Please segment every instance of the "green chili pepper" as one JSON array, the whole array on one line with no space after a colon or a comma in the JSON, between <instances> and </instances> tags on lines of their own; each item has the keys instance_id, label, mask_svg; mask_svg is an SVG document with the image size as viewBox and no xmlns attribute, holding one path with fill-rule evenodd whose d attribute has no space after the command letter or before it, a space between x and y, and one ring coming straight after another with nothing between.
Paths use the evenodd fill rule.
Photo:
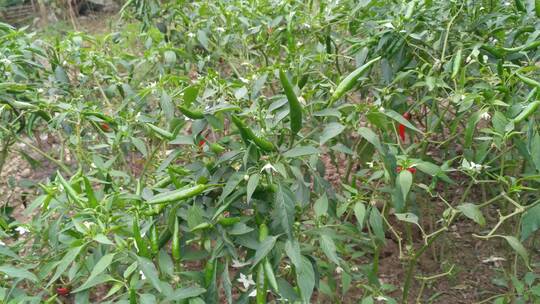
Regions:
<instances>
[{"instance_id":1,"label":"green chili pepper","mask_svg":"<svg viewBox=\"0 0 540 304\"><path fill-rule=\"evenodd\" d=\"M266 295L267 291L266 285L267 287L265 276L263 263L260 263L257 268L256 299L256 303L259 304L265 304L266 302Z\"/></svg>"},{"instance_id":2,"label":"green chili pepper","mask_svg":"<svg viewBox=\"0 0 540 304\"><path fill-rule=\"evenodd\" d=\"M298 82L298 86L301 90L307 83L309 78L309 74L305 73L300 79Z\"/></svg>"},{"instance_id":3,"label":"green chili pepper","mask_svg":"<svg viewBox=\"0 0 540 304\"><path fill-rule=\"evenodd\" d=\"M212 186L210 185L204 185L200 184L192 187L187 187L179 189L158 194L148 201L148 204L160 204L170 202L184 200L196 196L201 193L205 190Z\"/></svg>"},{"instance_id":4,"label":"green chili pepper","mask_svg":"<svg viewBox=\"0 0 540 304\"><path fill-rule=\"evenodd\" d=\"M516 74L520 80L521 80L526 84L531 86L540 89L540 83L519 73L516 73Z\"/></svg>"},{"instance_id":5,"label":"green chili pepper","mask_svg":"<svg viewBox=\"0 0 540 304\"><path fill-rule=\"evenodd\" d=\"M173 234L167 227L161 234L159 238L159 249L163 248L170 240Z\"/></svg>"},{"instance_id":6,"label":"green chili pepper","mask_svg":"<svg viewBox=\"0 0 540 304\"><path fill-rule=\"evenodd\" d=\"M451 77L453 80L458 74L461 66L462 56L462 49L460 48L456 53L453 63L453 67Z\"/></svg>"},{"instance_id":7,"label":"green chili pepper","mask_svg":"<svg viewBox=\"0 0 540 304\"><path fill-rule=\"evenodd\" d=\"M533 50L539 47L540 45L540 40L538 41L534 41L525 45L520 46L511 48L503 48L505 47L499 48L505 52L514 53L521 51L528 51Z\"/></svg>"},{"instance_id":8,"label":"green chili pepper","mask_svg":"<svg viewBox=\"0 0 540 304\"><path fill-rule=\"evenodd\" d=\"M129 296L130 304L137 304L136 291L132 288L130 288L129 291Z\"/></svg>"},{"instance_id":9,"label":"green chili pepper","mask_svg":"<svg viewBox=\"0 0 540 304\"><path fill-rule=\"evenodd\" d=\"M150 231L150 243L152 251L152 252L154 255L158 253L160 248L159 245L159 236L157 226L157 224L155 223L151 226Z\"/></svg>"},{"instance_id":10,"label":"green chili pepper","mask_svg":"<svg viewBox=\"0 0 540 304\"><path fill-rule=\"evenodd\" d=\"M180 244L180 240L179 229L180 231L178 217L175 217L175 221L174 226L172 244L172 256L174 261L178 263L179 263L181 258Z\"/></svg>"},{"instance_id":11,"label":"green chili pepper","mask_svg":"<svg viewBox=\"0 0 540 304\"><path fill-rule=\"evenodd\" d=\"M329 107L351 89L353 88L357 81L367 70L370 67L376 62L382 58L380 57L376 57L355 70L339 83L339 84L332 95L327 105Z\"/></svg>"},{"instance_id":12,"label":"green chili pepper","mask_svg":"<svg viewBox=\"0 0 540 304\"><path fill-rule=\"evenodd\" d=\"M239 217L226 217L220 216L219 220L218 218L218 223L223 226L232 226L237 223L240 222L241 218Z\"/></svg>"},{"instance_id":13,"label":"green chili pepper","mask_svg":"<svg viewBox=\"0 0 540 304\"><path fill-rule=\"evenodd\" d=\"M523 12L527 12L526 8L522 2L520 1L522 0L515 0L515 5L518 11Z\"/></svg>"},{"instance_id":14,"label":"green chili pepper","mask_svg":"<svg viewBox=\"0 0 540 304\"><path fill-rule=\"evenodd\" d=\"M180 111L187 117L193 119L202 119L205 117L203 112L198 110L193 110L188 108L184 106L179 106Z\"/></svg>"},{"instance_id":15,"label":"green chili pepper","mask_svg":"<svg viewBox=\"0 0 540 304\"><path fill-rule=\"evenodd\" d=\"M170 132L166 130L160 128L152 124L148 123L147 122L147 126L155 133L159 135L159 136L168 140L170 140L174 139L174 135Z\"/></svg>"},{"instance_id":16,"label":"green chili pepper","mask_svg":"<svg viewBox=\"0 0 540 304\"><path fill-rule=\"evenodd\" d=\"M133 236L140 256L148 258L150 257L146 243L143 238L140 231L138 214L133 217L132 230L133 228Z\"/></svg>"},{"instance_id":17,"label":"green chili pepper","mask_svg":"<svg viewBox=\"0 0 540 304\"><path fill-rule=\"evenodd\" d=\"M58 181L62 186L68 197L69 197L82 207L84 207L81 199L78 194L75 190L64 178L60 173L61 172L57 172L57 179Z\"/></svg>"},{"instance_id":18,"label":"green chili pepper","mask_svg":"<svg viewBox=\"0 0 540 304\"><path fill-rule=\"evenodd\" d=\"M267 258L265 258L264 261L264 269L266 276L266 278L271 287L277 292L279 292L279 290L275 276L273 269L271 264Z\"/></svg>"},{"instance_id":19,"label":"green chili pepper","mask_svg":"<svg viewBox=\"0 0 540 304\"><path fill-rule=\"evenodd\" d=\"M261 149L267 152L275 151L275 147L271 142L261 138L255 135L255 134L251 129L247 127L241 119L234 115L232 115L232 120L233 122L239 130L241 136L245 143L249 145L250 141L254 143Z\"/></svg>"},{"instance_id":20,"label":"green chili pepper","mask_svg":"<svg viewBox=\"0 0 540 304\"><path fill-rule=\"evenodd\" d=\"M514 124L520 123L531 115L537 110L540 105L540 100L537 100L533 102L528 104L522 111L520 114L513 119Z\"/></svg>"},{"instance_id":21,"label":"green chili pepper","mask_svg":"<svg viewBox=\"0 0 540 304\"><path fill-rule=\"evenodd\" d=\"M219 154L226 150L225 149L224 147L217 143L210 143L209 146L211 151L217 154Z\"/></svg>"},{"instance_id":22,"label":"green chili pepper","mask_svg":"<svg viewBox=\"0 0 540 304\"><path fill-rule=\"evenodd\" d=\"M485 44L480 47L480 48L491 54L493 56L498 59L501 59L505 57L506 53L506 51L500 48Z\"/></svg>"},{"instance_id":23,"label":"green chili pepper","mask_svg":"<svg viewBox=\"0 0 540 304\"><path fill-rule=\"evenodd\" d=\"M536 17L540 18L540 0L535 0L535 13Z\"/></svg>"},{"instance_id":24,"label":"green chili pepper","mask_svg":"<svg viewBox=\"0 0 540 304\"><path fill-rule=\"evenodd\" d=\"M86 196L88 200L90 207L94 208L98 206L98 202L93 190L93 189L88 178L85 176L83 176L83 180L85 188Z\"/></svg>"},{"instance_id":25,"label":"green chili pepper","mask_svg":"<svg viewBox=\"0 0 540 304\"><path fill-rule=\"evenodd\" d=\"M207 287L211 285L214 276L215 260L210 259L212 260L208 260L205 267L204 276L205 286Z\"/></svg>"},{"instance_id":26,"label":"green chili pepper","mask_svg":"<svg viewBox=\"0 0 540 304\"><path fill-rule=\"evenodd\" d=\"M290 119L290 125L293 138L298 132L302 126L302 107L287 76L283 70L280 70L279 73L280 80L282 85L289 104L290 112L289 111Z\"/></svg>"}]
</instances>

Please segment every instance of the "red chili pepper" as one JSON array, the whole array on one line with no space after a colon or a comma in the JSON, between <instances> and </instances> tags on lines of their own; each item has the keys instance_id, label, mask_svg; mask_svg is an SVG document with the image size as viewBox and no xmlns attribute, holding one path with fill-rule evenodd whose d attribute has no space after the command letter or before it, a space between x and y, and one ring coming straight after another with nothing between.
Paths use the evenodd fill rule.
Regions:
<instances>
[{"instance_id":1,"label":"red chili pepper","mask_svg":"<svg viewBox=\"0 0 540 304\"><path fill-rule=\"evenodd\" d=\"M413 174L416 173L416 168L412 167L410 167L406 169L408 171ZM399 166L396 168L396 172L399 173L404 169L400 166Z\"/></svg>"},{"instance_id":2,"label":"red chili pepper","mask_svg":"<svg viewBox=\"0 0 540 304\"><path fill-rule=\"evenodd\" d=\"M66 296L69 295L70 291L69 288L65 287L58 287L56 290L58 295L62 296Z\"/></svg>"},{"instance_id":3,"label":"red chili pepper","mask_svg":"<svg viewBox=\"0 0 540 304\"><path fill-rule=\"evenodd\" d=\"M201 147L207 142L205 141L207 140L203 139L199 141L198 146Z\"/></svg>"},{"instance_id":4,"label":"red chili pepper","mask_svg":"<svg viewBox=\"0 0 540 304\"><path fill-rule=\"evenodd\" d=\"M402 141L405 141L406 137L405 132L406 129L404 125L403 124L399 124L398 129L399 135ZM409 112L405 112L403 115L404 118L408 120L411 118L411 114Z\"/></svg>"},{"instance_id":5,"label":"red chili pepper","mask_svg":"<svg viewBox=\"0 0 540 304\"><path fill-rule=\"evenodd\" d=\"M111 128L110 128L109 124L105 123L101 123L101 125L100 125L102 130L106 132L110 132Z\"/></svg>"},{"instance_id":6,"label":"red chili pepper","mask_svg":"<svg viewBox=\"0 0 540 304\"><path fill-rule=\"evenodd\" d=\"M405 126L403 124L399 124L399 130L398 128L399 134L399 135L402 141L405 141L406 137L405 132Z\"/></svg>"}]
</instances>

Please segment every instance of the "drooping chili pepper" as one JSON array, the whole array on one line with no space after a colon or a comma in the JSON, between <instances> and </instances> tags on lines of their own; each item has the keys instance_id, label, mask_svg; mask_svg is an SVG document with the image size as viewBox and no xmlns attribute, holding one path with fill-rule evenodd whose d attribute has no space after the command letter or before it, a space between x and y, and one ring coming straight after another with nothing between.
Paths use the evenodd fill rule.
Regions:
<instances>
[{"instance_id":1,"label":"drooping chili pepper","mask_svg":"<svg viewBox=\"0 0 540 304\"><path fill-rule=\"evenodd\" d=\"M462 56L462 49L460 48L457 52L454 59L453 64L452 72L451 77L453 80L458 74L461 66Z\"/></svg>"},{"instance_id":2,"label":"drooping chili pepper","mask_svg":"<svg viewBox=\"0 0 540 304\"><path fill-rule=\"evenodd\" d=\"M152 252L154 255L157 254L160 248L159 245L159 236L156 223L155 223L151 226L150 231L150 243Z\"/></svg>"},{"instance_id":3,"label":"drooping chili pepper","mask_svg":"<svg viewBox=\"0 0 540 304\"><path fill-rule=\"evenodd\" d=\"M69 288L67 287L59 287L55 289L57 290L56 291L58 295L63 296L68 296L70 292Z\"/></svg>"},{"instance_id":4,"label":"drooping chili pepper","mask_svg":"<svg viewBox=\"0 0 540 304\"><path fill-rule=\"evenodd\" d=\"M180 244L179 225L178 217L175 217L175 220L173 234L172 239L172 256L174 261L178 263L180 262L181 256Z\"/></svg>"},{"instance_id":5,"label":"drooping chili pepper","mask_svg":"<svg viewBox=\"0 0 540 304\"><path fill-rule=\"evenodd\" d=\"M133 218L132 228L133 236L134 237L136 246L137 246L138 252L140 256L149 258L149 254L148 249L144 240L141 234L139 226L139 219L137 214Z\"/></svg>"},{"instance_id":6,"label":"drooping chili pepper","mask_svg":"<svg viewBox=\"0 0 540 304\"><path fill-rule=\"evenodd\" d=\"M254 143L261 149L264 151L269 152L275 151L274 145L269 141L260 137L256 136L254 132L249 128L245 124L238 116L232 115L232 120L233 122L239 130L241 137L248 146L250 141Z\"/></svg>"},{"instance_id":7,"label":"drooping chili pepper","mask_svg":"<svg viewBox=\"0 0 540 304\"><path fill-rule=\"evenodd\" d=\"M176 201L184 200L195 196L201 193L205 190L212 186L210 185L199 184L192 187L187 187L171 191L161 193L155 196L147 202L150 204L159 204Z\"/></svg>"},{"instance_id":8,"label":"drooping chili pepper","mask_svg":"<svg viewBox=\"0 0 540 304\"><path fill-rule=\"evenodd\" d=\"M265 272L264 263L267 259L266 256L259 264L257 268L256 296L256 304L262 304L266 303L267 285ZM269 233L268 227L265 223L261 223L259 227L259 241L262 242L267 238Z\"/></svg>"},{"instance_id":9,"label":"drooping chili pepper","mask_svg":"<svg viewBox=\"0 0 540 304\"><path fill-rule=\"evenodd\" d=\"M540 18L540 0L535 0L535 11L536 17Z\"/></svg>"},{"instance_id":10,"label":"drooping chili pepper","mask_svg":"<svg viewBox=\"0 0 540 304\"><path fill-rule=\"evenodd\" d=\"M369 67L382 58L380 57L376 57L355 70L339 83L327 104L327 108L332 106L332 104L340 98L347 92L354 87L357 81Z\"/></svg>"},{"instance_id":11,"label":"drooping chili pepper","mask_svg":"<svg viewBox=\"0 0 540 304\"><path fill-rule=\"evenodd\" d=\"M161 137L166 139L168 140L172 140L174 137L174 135L170 132L166 130L160 128L152 124L148 123L147 122L147 126L155 133Z\"/></svg>"},{"instance_id":12,"label":"drooping chili pepper","mask_svg":"<svg viewBox=\"0 0 540 304\"><path fill-rule=\"evenodd\" d=\"M521 0L515 0L515 5L517 10L521 12L527 12L527 10L523 3L522 4Z\"/></svg>"},{"instance_id":13,"label":"drooping chili pepper","mask_svg":"<svg viewBox=\"0 0 540 304\"><path fill-rule=\"evenodd\" d=\"M294 137L302 127L302 107L294 91L293 87L284 71L280 69L279 74L280 80L282 85L289 104L290 127L292 132L292 136Z\"/></svg>"},{"instance_id":14,"label":"drooping chili pepper","mask_svg":"<svg viewBox=\"0 0 540 304\"><path fill-rule=\"evenodd\" d=\"M486 51L496 58L499 59L501 59L505 57L506 53L506 51L500 48L485 44L480 47L480 48Z\"/></svg>"},{"instance_id":15,"label":"drooping chili pepper","mask_svg":"<svg viewBox=\"0 0 540 304\"><path fill-rule=\"evenodd\" d=\"M400 137L402 141L405 141L406 137L406 132L405 134L406 128L403 124L399 124L398 128L398 132ZM403 115L404 118L408 120L409 120L411 116L409 112L405 112Z\"/></svg>"},{"instance_id":16,"label":"drooping chili pepper","mask_svg":"<svg viewBox=\"0 0 540 304\"><path fill-rule=\"evenodd\" d=\"M187 117L191 119L195 119L195 120L199 119L203 119L205 117L203 112L199 110L190 109L184 106L179 106L179 110Z\"/></svg>"},{"instance_id":17,"label":"drooping chili pepper","mask_svg":"<svg viewBox=\"0 0 540 304\"><path fill-rule=\"evenodd\" d=\"M210 150L215 153L218 154L219 154L226 150L225 149L224 147L217 143L212 143L208 146L210 146Z\"/></svg>"}]
</instances>

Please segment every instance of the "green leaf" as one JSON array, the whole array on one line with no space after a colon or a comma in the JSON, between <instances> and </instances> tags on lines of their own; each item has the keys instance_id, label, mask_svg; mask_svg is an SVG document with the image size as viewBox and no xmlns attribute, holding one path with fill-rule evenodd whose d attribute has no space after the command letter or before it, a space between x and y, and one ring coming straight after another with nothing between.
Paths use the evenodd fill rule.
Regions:
<instances>
[{"instance_id":1,"label":"green leaf","mask_svg":"<svg viewBox=\"0 0 540 304\"><path fill-rule=\"evenodd\" d=\"M474 132L476 128L476 126L480 120L481 118L482 111L478 111L473 114L469 119L465 130L464 139L465 139L464 146L465 148L469 148L471 145L473 140Z\"/></svg>"},{"instance_id":2,"label":"green leaf","mask_svg":"<svg viewBox=\"0 0 540 304\"><path fill-rule=\"evenodd\" d=\"M20 257L6 246L2 245L0 245L0 255L8 256L14 259L19 260L20 260Z\"/></svg>"},{"instance_id":3,"label":"green leaf","mask_svg":"<svg viewBox=\"0 0 540 304\"><path fill-rule=\"evenodd\" d=\"M315 285L315 274L312 263L311 264L310 260L303 256L301 256L301 260L300 265L296 266L297 282L301 294L302 302L306 304L311 303L310 301Z\"/></svg>"},{"instance_id":4,"label":"green leaf","mask_svg":"<svg viewBox=\"0 0 540 304\"><path fill-rule=\"evenodd\" d=\"M540 204L539 204L527 210L523 215L521 221L521 240L523 241L527 239L531 234L537 231L540 227Z\"/></svg>"},{"instance_id":5,"label":"green leaf","mask_svg":"<svg viewBox=\"0 0 540 304\"><path fill-rule=\"evenodd\" d=\"M418 221L419 219L417 215L413 213L396 213L395 215L398 219L398 220L411 223L418 225L419 224Z\"/></svg>"},{"instance_id":6,"label":"green leaf","mask_svg":"<svg viewBox=\"0 0 540 304\"><path fill-rule=\"evenodd\" d=\"M174 265L172 260L170 256L165 250L166 249L161 249L159 252L158 257L158 261L159 269L164 273L172 277L174 276Z\"/></svg>"},{"instance_id":7,"label":"green leaf","mask_svg":"<svg viewBox=\"0 0 540 304\"><path fill-rule=\"evenodd\" d=\"M59 263L56 272L46 286L48 286L55 282L62 274L64 274L67 269L72 262L73 262L80 252L82 250L83 246L79 246L77 247L71 248L64 256Z\"/></svg>"},{"instance_id":8,"label":"green leaf","mask_svg":"<svg viewBox=\"0 0 540 304\"><path fill-rule=\"evenodd\" d=\"M297 146L299 147L295 147L284 153L283 152L283 157L288 158L294 158L302 156L316 154L320 153L320 150L312 146Z\"/></svg>"},{"instance_id":9,"label":"green leaf","mask_svg":"<svg viewBox=\"0 0 540 304\"><path fill-rule=\"evenodd\" d=\"M164 59L165 63L171 65L175 63L176 63L176 53L174 51L168 50L164 52Z\"/></svg>"},{"instance_id":10,"label":"green leaf","mask_svg":"<svg viewBox=\"0 0 540 304\"><path fill-rule=\"evenodd\" d=\"M247 202L249 203L251 200L251 198L258 185L260 179L260 175L257 173L250 175L247 185Z\"/></svg>"},{"instance_id":11,"label":"green leaf","mask_svg":"<svg viewBox=\"0 0 540 304\"><path fill-rule=\"evenodd\" d=\"M521 257L524 261L527 266L529 265L529 256L526 249L525 248L517 238L513 236L501 236L506 239L509 244Z\"/></svg>"},{"instance_id":12,"label":"green leaf","mask_svg":"<svg viewBox=\"0 0 540 304\"><path fill-rule=\"evenodd\" d=\"M38 282L38 278L32 273L25 269L17 268L10 265L5 264L5 265L0 266L0 272L3 273L9 277L21 279L26 279L34 282Z\"/></svg>"},{"instance_id":13,"label":"green leaf","mask_svg":"<svg viewBox=\"0 0 540 304\"><path fill-rule=\"evenodd\" d=\"M92 270L90 275L89 277L84 284L83 284L78 288L73 291L75 293L82 291L93 286L91 284L94 279L104 271L105 271L107 267L111 264L115 255L113 252L102 257L96 264Z\"/></svg>"},{"instance_id":14,"label":"green leaf","mask_svg":"<svg viewBox=\"0 0 540 304\"><path fill-rule=\"evenodd\" d=\"M169 122L174 118L174 112L175 114L174 108L171 97L165 92L163 92L160 99L160 106L163 114Z\"/></svg>"},{"instance_id":15,"label":"green leaf","mask_svg":"<svg viewBox=\"0 0 540 304\"><path fill-rule=\"evenodd\" d=\"M325 193L320 197L318 198L314 204L314 211L316 216L319 217L320 217L327 214L328 204L328 199L326 193Z\"/></svg>"},{"instance_id":16,"label":"green leaf","mask_svg":"<svg viewBox=\"0 0 540 304\"><path fill-rule=\"evenodd\" d=\"M149 279L151 283L158 292L162 292L162 290L160 286L160 281L158 273L156 268L152 261L148 259L143 257L137 256L137 259L138 265L140 269L143 273L147 279Z\"/></svg>"},{"instance_id":17,"label":"green leaf","mask_svg":"<svg viewBox=\"0 0 540 304\"><path fill-rule=\"evenodd\" d=\"M253 258L252 267L252 269L256 267L256 266L263 258L267 256L270 251L274 248L276 241L278 237L276 236L269 236L262 242L261 242L257 249Z\"/></svg>"},{"instance_id":18,"label":"green leaf","mask_svg":"<svg viewBox=\"0 0 540 304\"><path fill-rule=\"evenodd\" d=\"M197 33L197 38L201 45L207 50L209 50L208 39L208 38L205 31L201 30L198 30Z\"/></svg>"},{"instance_id":19,"label":"green leaf","mask_svg":"<svg viewBox=\"0 0 540 304\"><path fill-rule=\"evenodd\" d=\"M288 188L284 188L282 184L278 183L278 188L275 195L275 211L282 227L290 238L292 237L292 227L294 222L295 214L295 207L294 196Z\"/></svg>"},{"instance_id":20,"label":"green leaf","mask_svg":"<svg viewBox=\"0 0 540 304\"><path fill-rule=\"evenodd\" d=\"M335 137L341 133L345 130L345 126L339 123L335 122L328 124L323 131L320 137L320 145L324 145L326 142Z\"/></svg>"},{"instance_id":21,"label":"green leaf","mask_svg":"<svg viewBox=\"0 0 540 304\"><path fill-rule=\"evenodd\" d=\"M132 137L131 140L136 149L142 154L144 158L146 158L148 154L146 146L144 142L140 139L136 137Z\"/></svg>"},{"instance_id":22,"label":"green leaf","mask_svg":"<svg viewBox=\"0 0 540 304\"><path fill-rule=\"evenodd\" d=\"M422 132L413 125L406 119L403 116L396 112L390 109L385 109L383 112L383 114L392 119L403 125L409 129L413 130L417 132L422 133Z\"/></svg>"},{"instance_id":23,"label":"green leaf","mask_svg":"<svg viewBox=\"0 0 540 304\"><path fill-rule=\"evenodd\" d=\"M169 301L173 302L182 300L196 297L206 292L206 289L199 287L184 287L186 288L181 288L174 291L171 295L167 297L165 301L169 302Z\"/></svg>"},{"instance_id":24,"label":"green leaf","mask_svg":"<svg viewBox=\"0 0 540 304\"><path fill-rule=\"evenodd\" d=\"M360 202L357 202L355 205L353 210L359 226L360 226L360 229L362 229L364 224L366 213L366 208L364 204Z\"/></svg>"},{"instance_id":25,"label":"green leaf","mask_svg":"<svg viewBox=\"0 0 540 304\"><path fill-rule=\"evenodd\" d=\"M397 181L401 190L401 193L404 200L406 199L409 192L411 188L413 178L412 173L407 170L402 170L399 174L397 178Z\"/></svg>"},{"instance_id":26,"label":"green leaf","mask_svg":"<svg viewBox=\"0 0 540 304\"><path fill-rule=\"evenodd\" d=\"M385 235L383 225L382 217L378 209L376 208L371 208L370 212L369 223L377 239L382 242L385 240Z\"/></svg>"},{"instance_id":27,"label":"green leaf","mask_svg":"<svg viewBox=\"0 0 540 304\"><path fill-rule=\"evenodd\" d=\"M57 81L65 84L69 84L69 78L67 74L64 69L60 66L57 66L55 69L55 77Z\"/></svg>"},{"instance_id":28,"label":"green leaf","mask_svg":"<svg viewBox=\"0 0 540 304\"><path fill-rule=\"evenodd\" d=\"M364 127L360 127L358 131L361 136L374 146L380 152L378 153L384 154L384 150L383 149L380 141L378 135L371 130L371 129Z\"/></svg>"},{"instance_id":29,"label":"green leaf","mask_svg":"<svg viewBox=\"0 0 540 304\"><path fill-rule=\"evenodd\" d=\"M457 209L461 211L467 217L475 222L481 226L484 226L486 223L485 219L481 211L477 205L470 203L465 203L458 206Z\"/></svg>"},{"instance_id":30,"label":"green leaf","mask_svg":"<svg viewBox=\"0 0 540 304\"><path fill-rule=\"evenodd\" d=\"M114 245L114 243L107 238L108 237L103 234L97 234L94 238L94 240L102 244L110 245Z\"/></svg>"},{"instance_id":31,"label":"green leaf","mask_svg":"<svg viewBox=\"0 0 540 304\"><path fill-rule=\"evenodd\" d=\"M199 91L199 86L195 85L193 85L186 88L183 93L183 104L186 106L191 106L192 104L196 99L198 95Z\"/></svg>"},{"instance_id":32,"label":"green leaf","mask_svg":"<svg viewBox=\"0 0 540 304\"><path fill-rule=\"evenodd\" d=\"M299 246L298 241L293 239L290 239L286 241L285 246L285 251L287 255L291 261L294 266L297 267L301 264L301 252Z\"/></svg>"},{"instance_id":33,"label":"green leaf","mask_svg":"<svg viewBox=\"0 0 540 304\"><path fill-rule=\"evenodd\" d=\"M322 233L320 237L320 241L321 249L330 260L337 265L339 265L339 259L336 252L336 247L334 242L332 238L326 234Z\"/></svg>"}]
</instances>

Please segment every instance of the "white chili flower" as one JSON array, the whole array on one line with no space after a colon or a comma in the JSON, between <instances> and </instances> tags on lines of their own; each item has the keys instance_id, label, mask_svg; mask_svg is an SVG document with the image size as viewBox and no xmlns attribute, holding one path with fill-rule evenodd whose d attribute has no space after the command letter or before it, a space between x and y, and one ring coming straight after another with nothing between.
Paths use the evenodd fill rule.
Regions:
<instances>
[{"instance_id":1,"label":"white chili flower","mask_svg":"<svg viewBox=\"0 0 540 304\"><path fill-rule=\"evenodd\" d=\"M28 231L29 233L29 230L21 226L18 227L14 229L20 234L18 235L23 235L27 233Z\"/></svg>"},{"instance_id":2,"label":"white chili flower","mask_svg":"<svg viewBox=\"0 0 540 304\"><path fill-rule=\"evenodd\" d=\"M484 62L488 61L488 59L489 59L487 55L483 55L483 57L482 57Z\"/></svg>"},{"instance_id":3,"label":"white chili flower","mask_svg":"<svg viewBox=\"0 0 540 304\"><path fill-rule=\"evenodd\" d=\"M343 271L343 267L342 269L339 265L338 267L336 267L335 271L337 274L341 274Z\"/></svg>"},{"instance_id":4,"label":"white chili flower","mask_svg":"<svg viewBox=\"0 0 540 304\"><path fill-rule=\"evenodd\" d=\"M217 26L216 31L221 33L225 32L225 29L222 27L218 27Z\"/></svg>"},{"instance_id":5,"label":"white chili flower","mask_svg":"<svg viewBox=\"0 0 540 304\"><path fill-rule=\"evenodd\" d=\"M250 263L248 262L242 262L238 260L234 260L233 258L233 262L231 266L234 268L241 268L245 266L250 265Z\"/></svg>"},{"instance_id":6,"label":"white chili flower","mask_svg":"<svg viewBox=\"0 0 540 304\"><path fill-rule=\"evenodd\" d=\"M193 33L188 33L187 36L191 38L195 37L195 34Z\"/></svg>"},{"instance_id":7,"label":"white chili flower","mask_svg":"<svg viewBox=\"0 0 540 304\"><path fill-rule=\"evenodd\" d=\"M382 296L379 296L375 297L375 300L378 301L387 301L388 299L386 297Z\"/></svg>"},{"instance_id":8,"label":"white chili flower","mask_svg":"<svg viewBox=\"0 0 540 304\"><path fill-rule=\"evenodd\" d=\"M247 289L251 286L253 285L254 287L255 283L253 279L251 274L247 276L245 274L241 273L240 274L240 278L237 279L238 282L242 283L245 289Z\"/></svg>"},{"instance_id":9,"label":"white chili flower","mask_svg":"<svg viewBox=\"0 0 540 304\"><path fill-rule=\"evenodd\" d=\"M140 277L141 280L145 280L146 278L146 277L142 271L139 271Z\"/></svg>"},{"instance_id":10,"label":"white chili flower","mask_svg":"<svg viewBox=\"0 0 540 304\"><path fill-rule=\"evenodd\" d=\"M257 290L255 289L254 288L252 292L249 292L251 293L247 296L252 297L256 297L257 293Z\"/></svg>"},{"instance_id":11,"label":"white chili flower","mask_svg":"<svg viewBox=\"0 0 540 304\"><path fill-rule=\"evenodd\" d=\"M366 162L366 164L370 167L368 168L373 168L374 166L374 161L370 161L372 162Z\"/></svg>"},{"instance_id":12,"label":"white chili flower","mask_svg":"<svg viewBox=\"0 0 540 304\"><path fill-rule=\"evenodd\" d=\"M481 119L485 120L489 120L491 119L491 115L487 112L483 112L485 113L482 113L480 117L481 117Z\"/></svg>"},{"instance_id":13,"label":"white chili flower","mask_svg":"<svg viewBox=\"0 0 540 304\"><path fill-rule=\"evenodd\" d=\"M5 246L6 244L2 241L0 239L0 244L1 246Z\"/></svg>"},{"instance_id":14,"label":"white chili flower","mask_svg":"<svg viewBox=\"0 0 540 304\"><path fill-rule=\"evenodd\" d=\"M274 166L270 163L268 163L261 169L261 173L263 171L265 171L270 174L272 170L277 172L277 171Z\"/></svg>"}]
</instances>

